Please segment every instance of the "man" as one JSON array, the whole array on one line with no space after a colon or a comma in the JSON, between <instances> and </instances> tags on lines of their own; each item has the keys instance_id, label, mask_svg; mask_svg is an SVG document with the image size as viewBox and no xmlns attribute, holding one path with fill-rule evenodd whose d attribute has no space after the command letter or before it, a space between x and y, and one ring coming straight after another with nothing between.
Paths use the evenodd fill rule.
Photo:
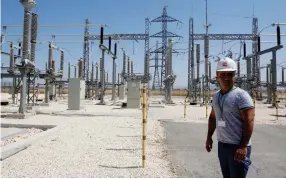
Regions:
<instances>
[{"instance_id":1,"label":"man","mask_svg":"<svg viewBox=\"0 0 286 179\"><path fill-rule=\"evenodd\" d=\"M209 152L211 151L213 142L212 136L216 128L217 129L218 151L218 156L222 173L224 178L245 178L247 174L249 166L251 163L250 157L251 151L251 137L253 129L254 115L254 107L253 102L249 94L242 89L234 86L236 67L236 62L228 57L225 57L218 62L217 67L217 79L220 85L221 89L213 95L212 108L208 123L208 131L205 149Z\"/></svg>"}]
</instances>

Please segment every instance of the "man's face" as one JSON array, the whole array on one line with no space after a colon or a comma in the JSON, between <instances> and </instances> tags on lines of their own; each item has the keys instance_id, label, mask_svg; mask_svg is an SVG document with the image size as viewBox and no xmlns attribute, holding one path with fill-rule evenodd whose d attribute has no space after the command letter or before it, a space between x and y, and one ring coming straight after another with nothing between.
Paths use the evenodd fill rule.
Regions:
<instances>
[{"instance_id":1,"label":"man's face","mask_svg":"<svg viewBox=\"0 0 286 179\"><path fill-rule=\"evenodd\" d=\"M222 72L217 72L217 78L219 83L222 88L227 88L231 87L234 83L235 75L235 73L231 71L224 71Z\"/></svg>"}]
</instances>

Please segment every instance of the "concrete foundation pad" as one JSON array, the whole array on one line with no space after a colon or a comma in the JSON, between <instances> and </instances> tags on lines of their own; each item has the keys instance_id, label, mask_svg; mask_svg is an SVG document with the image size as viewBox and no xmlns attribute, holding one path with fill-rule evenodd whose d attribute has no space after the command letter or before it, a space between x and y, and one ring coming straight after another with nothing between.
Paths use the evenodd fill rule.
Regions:
<instances>
[{"instance_id":1,"label":"concrete foundation pad","mask_svg":"<svg viewBox=\"0 0 286 179\"><path fill-rule=\"evenodd\" d=\"M26 114L12 113L13 114L9 113L11 114L6 114L6 116L4 116L5 118L12 119L26 119L35 115L37 114L35 113L24 113Z\"/></svg>"},{"instance_id":2,"label":"concrete foundation pad","mask_svg":"<svg viewBox=\"0 0 286 179\"><path fill-rule=\"evenodd\" d=\"M96 105L106 105L105 101L104 103L99 103L101 102L94 104Z\"/></svg>"},{"instance_id":3,"label":"concrete foundation pad","mask_svg":"<svg viewBox=\"0 0 286 179\"><path fill-rule=\"evenodd\" d=\"M10 127L8 128L1 127L1 139L2 141L7 140L11 138L18 137L16 136L22 135L29 132L28 131L27 129L13 128Z\"/></svg>"},{"instance_id":4,"label":"concrete foundation pad","mask_svg":"<svg viewBox=\"0 0 286 179\"><path fill-rule=\"evenodd\" d=\"M30 125L24 124L26 125L18 124L1 124L1 126L3 125L8 126L10 125L18 128L21 127L25 126L25 128L38 128L42 129L46 127L49 127L49 130L42 132L34 136L32 136L26 139L24 139L15 143L10 144L1 148L1 161L6 159L11 156L27 148L38 141L42 140L44 138L49 136L53 133L59 130L65 126L61 126L35 125Z\"/></svg>"},{"instance_id":5,"label":"concrete foundation pad","mask_svg":"<svg viewBox=\"0 0 286 179\"><path fill-rule=\"evenodd\" d=\"M28 110L32 110L33 108L33 106L26 106L27 111Z\"/></svg>"},{"instance_id":6,"label":"concrete foundation pad","mask_svg":"<svg viewBox=\"0 0 286 179\"><path fill-rule=\"evenodd\" d=\"M167 104L169 103L164 104L167 106L176 106L178 104L173 103Z\"/></svg>"},{"instance_id":7,"label":"concrete foundation pad","mask_svg":"<svg viewBox=\"0 0 286 179\"><path fill-rule=\"evenodd\" d=\"M152 101L151 104L161 104L161 101Z\"/></svg>"},{"instance_id":8,"label":"concrete foundation pad","mask_svg":"<svg viewBox=\"0 0 286 179\"><path fill-rule=\"evenodd\" d=\"M49 103L39 103L38 106L49 106Z\"/></svg>"},{"instance_id":9,"label":"concrete foundation pad","mask_svg":"<svg viewBox=\"0 0 286 179\"><path fill-rule=\"evenodd\" d=\"M166 106L161 106L157 105L159 106L154 105L150 105L149 108L164 108Z\"/></svg>"}]
</instances>

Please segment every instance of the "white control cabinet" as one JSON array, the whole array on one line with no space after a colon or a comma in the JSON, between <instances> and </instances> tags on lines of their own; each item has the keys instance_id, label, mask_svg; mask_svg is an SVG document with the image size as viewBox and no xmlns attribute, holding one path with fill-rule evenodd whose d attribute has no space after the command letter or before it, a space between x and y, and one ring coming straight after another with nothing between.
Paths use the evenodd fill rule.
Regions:
<instances>
[{"instance_id":1,"label":"white control cabinet","mask_svg":"<svg viewBox=\"0 0 286 179\"><path fill-rule=\"evenodd\" d=\"M140 108L141 100L140 102L141 85L141 80L133 80L131 81L127 81L127 108Z\"/></svg>"},{"instance_id":2,"label":"white control cabinet","mask_svg":"<svg viewBox=\"0 0 286 179\"><path fill-rule=\"evenodd\" d=\"M81 78L72 78L69 80L68 89L68 109L71 110L80 110L83 105L82 103L83 101L81 100L85 99L85 81L80 79Z\"/></svg>"}]
</instances>

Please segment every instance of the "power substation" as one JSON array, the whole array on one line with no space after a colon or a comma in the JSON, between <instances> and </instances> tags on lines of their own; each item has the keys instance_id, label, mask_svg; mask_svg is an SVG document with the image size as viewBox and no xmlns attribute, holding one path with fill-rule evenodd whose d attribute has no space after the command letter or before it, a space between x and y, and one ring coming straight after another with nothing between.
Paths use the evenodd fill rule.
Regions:
<instances>
[{"instance_id":1,"label":"power substation","mask_svg":"<svg viewBox=\"0 0 286 179\"><path fill-rule=\"evenodd\" d=\"M1 131L1 151L2 169L1 176L74 177L82 176L87 177L191 177L190 173L176 175L165 168L172 166L174 171L184 165L195 170L194 164L181 164L185 159L179 159L173 162L172 157L181 157L175 150L184 151L185 140L200 140L205 133L212 106L212 95L220 89L215 70L218 61L223 57L234 59L237 65L234 85L247 91L253 100L255 108L255 124L263 126L263 131L268 131L268 124L273 131L277 129L272 126L284 127L279 129L281 136L286 135L286 86L285 79L286 61L281 53L285 51L286 22L274 22L265 26L259 25L259 17L253 16L249 25L249 32L233 33L210 33L212 26L209 21L208 0L200 9L205 12L205 17L196 18L187 13L187 22L175 18L176 14L167 13L169 6L163 6L155 18L135 19L143 24L145 28L135 33L130 25L130 32L124 33L118 31L110 33L113 24L93 24L93 17L82 18L82 24L70 24L50 25L41 19L41 12L37 7L41 2L34 0L19 0L17 6L22 6L23 14L20 18L23 24L1 24ZM42 156L50 157L51 163L55 163L54 173L42 172L36 165L32 172L24 167L20 167L18 174L12 172L11 165L15 168L21 164L13 164L18 156L25 166L35 158L42 158ZM72 168L80 161L87 160L86 168L79 172L64 170L56 161L61 157L63 163ZM187 40L182 42L183 36L179 31L171 32L169 28L172 23L183 24L187 32ZM257 155L254 159L254 163L260 165L262 170L250 176L261 177L270 176ZM197 22L204 26L205 31L196 31L195 20L204 19L204 22ZM213 50L212 42L221 43L223 49L220 53ZM77 45L81 52L79 57L71 54L80 54L69 49L69 44ZM143 53L134 54L136 44L144 44ZM185 54L187 58L186 64L179 67L176 63ZM252 141L262 145L260 140L268 138L256 135ZM80 42L71 40L64 41L63 38L71 39L75 37L83 38ZM42 164L52 171L52 169L43 157ZM125 42L133 42L133 48L126 48ZM262 64L261 59L267 55L272 57ZM73 34L75 28L82 30L83 34ZM184 88L175 86L184 79ZM93 54L96 50L100 52L98 60ZM159 32L151 33L157 26L161 27ZM14 29L21 29L22 34L16 34ZM235 42L229 49L223 46ZM177 48L178 44L185 46L184 50ZM190 133L188 138L178 133ZM176 141L181 143L179 148L175 148ZM60 148L73 151L75 153L65 152ZM89 172L85 172L89 166L94 168ZM273 176L282 176L283 170ZM233 46L239 47L240 51L233 50ZM39 46L44 47L39 56ZM40 40L49 36L52 40ZM185 76L180 75L183 70L187 72ZM123 173L115 173L124 167ZM270 30L274 33L266 33L265 29ZM272 38L272 41L265 41L265 38ZM181 127L176 133L176 129L180 123ZM191 141L189 145L199 145ZM196 177L207 177L203 174ZM286 145L281 143L280 149ZM200 147L192 146L192 150ZM195 157L202 154L189 155ZM202 168L204 164L197 164ZM110 172L104 173L109 168ZM200 143L204 143L204 137ZM49 151L43 148L49 147ZM159 163L165 163L162 167ZM268 44L269 48L263 45Z\"/></svg>"}]
</instances>

